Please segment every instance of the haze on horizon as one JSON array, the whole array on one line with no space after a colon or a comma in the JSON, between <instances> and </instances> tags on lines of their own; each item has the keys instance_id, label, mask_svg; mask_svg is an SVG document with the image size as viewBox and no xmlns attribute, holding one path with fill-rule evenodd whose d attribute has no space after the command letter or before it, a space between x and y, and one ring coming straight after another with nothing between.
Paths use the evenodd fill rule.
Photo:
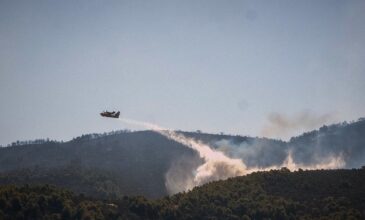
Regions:
<instances>
[{"instance_id":1,"label":"haze on horizon","mask_svg":"<svg viewBox=\"0 0 365 220\"><path fill-rule=\"evenodd\" d=\"M201 130L207 132L286 138L320 126L325 123L353 120L364 116L365 108L365 1L228 1L22 1L0 1L0 145L5 145L13 141L43 138L66 140L82 134L131 128L115 120L106 120L97 114L104 110L120 110L123 116L159 124L168 128L184 130Z\"/></svg>"}]
</instances>

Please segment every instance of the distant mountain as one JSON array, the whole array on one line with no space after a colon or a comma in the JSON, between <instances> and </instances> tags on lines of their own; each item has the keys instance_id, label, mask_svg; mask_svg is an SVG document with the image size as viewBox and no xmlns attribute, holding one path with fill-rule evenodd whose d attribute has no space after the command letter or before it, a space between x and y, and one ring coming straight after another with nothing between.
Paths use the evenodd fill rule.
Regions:
<instances>
[{"instance_id":1,"label":"distant mountain","mask_svg":"<svg viewBox=\"0 0 365 220\"><path fill-rule=\"evenodd\" d=\"M318 130L307 132L297 137L292 137L289 143L288 143L293 152L294 158L298 161L305 163L315 163L319 160L327 155L337 155L341 154L344 158L347 168L361 167L365 165L365 118L360 118L358 121L349 123L345 122L327 126L323 126Z\"/></svg>"},{"instance_id":2,"label":"distant mountain","mask_svg":"<svg viewBox=\"0 0 365 220\"><path fill-rule=\"evenodd\" d=\"M24 184L28 183L41 184L49 183L68 188L78 193L100 197L117 197L123 195L142 195L152 198L157 198L168 194L165 185L165 176L173 164L177 163L185 169L194 171L202 162L196 152L155 132L149 131L130 132L126 131L119 131L107 134L94 134L84 135L67 142L58 142L46 140L40 140L24 142L16 142L8 147L0 148L0 184ZM296 163L307 164L317 163L329 156L342 156L347 168L360 167L365 164L365 120L360 118L357 122L343 123L322 127L318 130L312 131L293 138L288 142L273 139L211 134L196 132L180 132L184 135L206 143L234 158L241 158L248 167L264 167L282 164L290 151Z\"/></svg>"},{"instance_id":3,"label":"distant mountain","mask_svg":"<svg viewBox=\"0 0 365 220\"><path fill-rule=\"evenodd\" d=\"M46 185L33 187L26 185L24 187L0 186L0 219L101 219L231 219L258 220L271 219L275 220L296 219L365 219L365 169L301 171L291 172L287 168L268 172L260 172L241 177L237 177L222 181L212 182L196 188L186 193L182 193L156 200L148 200L143 197L125 197L118 199L101 200L91 199L84 196L77 196L67 191Z\"/></svg>"}]
</instances>

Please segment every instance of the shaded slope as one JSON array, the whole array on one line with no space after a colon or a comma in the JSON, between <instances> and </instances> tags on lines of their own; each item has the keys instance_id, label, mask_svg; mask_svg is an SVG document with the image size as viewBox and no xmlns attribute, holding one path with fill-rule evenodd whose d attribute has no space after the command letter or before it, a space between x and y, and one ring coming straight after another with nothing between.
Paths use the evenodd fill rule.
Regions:
<instances>
[{"instance_id":1,"label":"shaded slope","mask_svg":"<svg viewBox=\"0 0 365 220\"><path fill-rule=\"evenodd\" d=\"M97 200L75 195L66 191L48 186L31 187L27 186L19 188L11 186L0 186L0 219L13 219L14 217L32 219L43 219L47 218L58 219L186 219L273 219L281 220L286 219L365 219L365 169L353 170L327 170L290 172L284 168L276 171L254 173L243 177L237 177L222 181L213 182L196 188L189 192L182 193L156 200L148 200L142 197L125 197L115 200Z\"/></svg>"},{"instance_id":2,"label":"shaded slope","mask_svg":"<svg viewBox=\"0 0 365 220\"><path fill-rule=\"evenodd\" d=\"M41 144L26 145L10 147L0 149L0 171L5 172L16 171L22 169L51 169L62 168L68 166L76 166L88 169L95 169L112 173L123 188L125 194L132 195L144 195L150 197L158 197L167 194L164 184L164 176L173 161L182 156L198 160L197 155L191 150L158 134L148 131L143 132L121 133L103 136L94 138L89 135L83 136L66 143L59 143L49 142Z\"/></svg>"},{"instance_id":3,"label":"shaded slope","mask_svg":"<svg viewBox=\"0 0 365 220\"><path fill-rule=\"evenodd\" d=\"M334 219L338 217L345 219L363 219L365 216L365 169L359 170L329 170L289 172L286 168L279 171L262 172L251 174L247 176L233 178L223 181L213 182L194 189L190 192L178 194L170 198L161 201L164 205L168 207L170 212L163 213L164 217L183 219L260 219L297 219L301 217L309 219L314 219L322 217L327 217L323 219Z\"/></svg>"}]
</instances>

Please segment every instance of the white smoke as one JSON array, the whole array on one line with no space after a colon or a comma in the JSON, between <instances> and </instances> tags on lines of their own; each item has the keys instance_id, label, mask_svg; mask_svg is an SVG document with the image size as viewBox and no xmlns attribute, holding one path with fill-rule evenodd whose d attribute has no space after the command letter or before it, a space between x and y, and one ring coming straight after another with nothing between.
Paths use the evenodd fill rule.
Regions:
<instances>
[{"instance_id":1,"label":"white smoke","mask_svg":"<svg viewBox=\"0 0 365 220\"><path fill-rule=\"evenodd\" d=\"M294 162L290 151L285 160L280 166L260 167L247 167L245 163L240 159L236 159L226 156L223 152L213 149L206 144L184 136L184 135L151 123L147 123L130 119L122 118L120 120L126 123L132 124L150 129L164 136L196 151L203 160L203 163L194 170L187 170L181 167L179 163L174 164L170 169L166 175L166 182L165 182L167 189L170 193L175 193L189 190L196 186L212 181L226 179L232 177L244 175L258 171L263 171L285 167L292 171L300 169L332 169L344 167L345 163L341 154L337 157L329 157L324 159L322 163L311 165L298 164Z\"/></svg>"},{"instance_id":2,"label":"white smoke","mask_svg":"<svg viewBox=\"0 0 365 220\"><path fill-rule=\"evenodd\" d=\"M329 113L321 115L315 113L310 111L303 111L291 116L282 113L274 112L268 116L268 120L261 132L263 136L271 138L279 138L287 140L294 135L302 133L306 131L315 129L320 126L333 120L335 116L333 113Z\"/></svg>"},{"instance_id":3,"label":"white smoke","mask_svg":"<svg viewBox=\"0 0 365 220\"><path fill-rule=\"evenodd\" d=\"M262 171L266 171L278 169L285 167L289 169L291 171L295 171L301 169L308 170L329 169L334 169L341 168L345 166L345 162L342 155L334 156L330 156L321 159L324 160L320 163L314 164L310 164L308 165L294 162L291 151L289 151L287 157L281 165L279 166L259 167L252 167L249 169L251 174L251 172Z\"/></svg>"}]
</instances>

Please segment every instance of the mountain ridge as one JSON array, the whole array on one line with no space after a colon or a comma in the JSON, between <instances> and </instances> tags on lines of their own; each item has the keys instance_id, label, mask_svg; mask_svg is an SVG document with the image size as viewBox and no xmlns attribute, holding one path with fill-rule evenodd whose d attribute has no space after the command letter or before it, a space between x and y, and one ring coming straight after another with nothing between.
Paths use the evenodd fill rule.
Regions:
<instances>
[{"instance_id":1,"label":"mountain ridge","mask_svg":"<svg viewBox=\"0 0 365 220\"><path fill-rule=\"evenodd\" d=\"M51 178L53 173L59 173L64 176L61 171L76 173L72 170L83 170L79 176L73 176L82 182L94 170L98 171L96 175L103 179L102 173L109 173L114 179L110 186L119 186L110 190L112 196L129 195L143 195L150 198L157 198L168 194L166 187L166 174L172 167L177 165L184 169L194 171L203 161L195 151L152 131L119 131L108 134L95 134L83 135L67 142L43 141L39 140L32 144L15 144L11 147L0 148L0 183L16 183L16 181L11 182L8 177L13 176L14 180L17 174L28 171L35 176L29 176L27 181L31 181L42 184L52 182L51 179L43 178L42 182L37 176L46 176ZM346 168L361 167L365 163L365 119L350 123L342 123L321 127L320 129L305 133L292 139L288 142L263 138L257 138L245 136L236 136L217 134L208 134L200 132L187 132L177 131L187 137L203 142L233 158L238 158L243 160L247 166L260 167L280 166L286 158L289 150L293 152L293 158L298 164L306 165L320 162L330 156L342 155L346 163ZM91 191L85 194L108 195L108 192L102 193L106 187L96 187L85 185ZM18 178L18 184L27 182ZM68 184L59 185L71 188ZM81 189L74 192L84 193ZM99 184L105 184L100 180Z\"/></svg>"}]
</instances>

